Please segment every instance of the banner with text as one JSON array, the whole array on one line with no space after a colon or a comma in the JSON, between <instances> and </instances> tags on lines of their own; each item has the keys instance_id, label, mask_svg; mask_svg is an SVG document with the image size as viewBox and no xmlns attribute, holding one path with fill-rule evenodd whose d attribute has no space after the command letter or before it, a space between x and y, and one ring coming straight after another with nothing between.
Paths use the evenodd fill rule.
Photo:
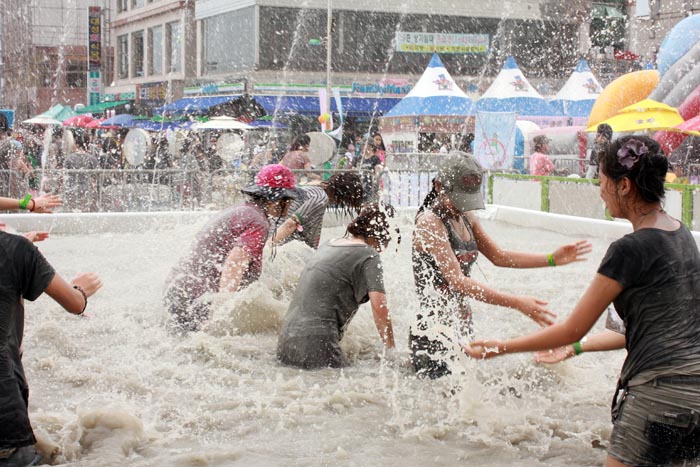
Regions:
<instances>
[{"instance_id":1,"label":"banner with text","mask_svg":"<svg viewBox=\"0 0 700 467\"><path fill-rule=\"evenodd\" d=\"M423 53L464 54L488 54L490 45L490 35L486 34L455 34L420 32L407 32L397 31L395 38L395 44L396 50L400 52Z\"/></svg>"}]
</instances>

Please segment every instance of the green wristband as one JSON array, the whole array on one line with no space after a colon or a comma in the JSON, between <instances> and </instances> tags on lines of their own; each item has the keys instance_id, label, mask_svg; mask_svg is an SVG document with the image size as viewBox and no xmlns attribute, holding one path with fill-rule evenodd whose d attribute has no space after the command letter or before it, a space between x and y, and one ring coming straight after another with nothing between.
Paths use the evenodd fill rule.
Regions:
<instances>
[{"instance_id":1,"label":"green wristband","mask_svg":"<svg viewBox=\"0 0 700 467\"><path fill-rule=\"evenodd\" d=\"M572 348L573 346L575 356L577 356L583 353L582 347L580 342L576 342L572 344Z\"/></svg>"},{"instance_id":2,"label":"green wristband","mask_svg":"<svg viewBox=\"0 0 700 467\"><path fill-rule=\"evenodd\" d=\"M20 199L18 203L19 204L19 208L23 210L26 210L30 201L32 198L31 194L27 194L24 198Z\"/></svg>"},{"instance_id":3,"label":"green wristband","mask_svg":"<svg viewBox=\"0 0 700 467\"><path fill-rule=\"evenodd\" d=\"M549 265L549 266L554 267L556 266L552 253L551 253L547 255L547 261Z\"/></svg>"}]
</instances>

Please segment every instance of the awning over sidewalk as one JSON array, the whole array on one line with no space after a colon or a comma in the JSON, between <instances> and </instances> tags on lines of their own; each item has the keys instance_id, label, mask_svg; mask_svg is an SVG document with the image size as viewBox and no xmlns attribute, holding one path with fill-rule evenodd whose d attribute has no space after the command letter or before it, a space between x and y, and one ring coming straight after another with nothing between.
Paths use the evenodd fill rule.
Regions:
<instances>
[{"instance_id":1,"label":"awning over sidewalk","mask_svg":"<svg viewBox=\"0 0 700 467\"><path fill-rule=\"evenodd\" d=\"M205 113L212 107L229 102L241 97L241 95L230 95L226 96L213 96L191 97L186 97L174 102L161 107L153 108L154 113L195 114L200 114Z\"/></svg>"},{"instance_id":2,"label":"awning over sidewalk","mask_svg":"<svg viewBox=\"0 0 700 467\"><path fill-rule=\"evenodd\" d=\"M130 103L130 101L113 101L109 102L104 102L97 104L78 108L75 112L79 114L94 113L102 113L106 110L113 108Z\"/></svg>"},{"instance_id":3,"label":"awning over sidewalk","mask_svg":"<svg viewBox=\"0 0 700 467\"><path fill-rule=\"evenodd\" d=\"M278 114L300 114L310 116L318 116L320 112L319 98L314 96L293 96L271 95L257 95L252 98L259 103L269 115ZM382 115L386 113L402 99L398 98L351 97L350 97L341 97L344 114L349 117L368 117ZM334 99L331 99L331 111L337 112L338 110Z\"/></svg>"}]
</instances>

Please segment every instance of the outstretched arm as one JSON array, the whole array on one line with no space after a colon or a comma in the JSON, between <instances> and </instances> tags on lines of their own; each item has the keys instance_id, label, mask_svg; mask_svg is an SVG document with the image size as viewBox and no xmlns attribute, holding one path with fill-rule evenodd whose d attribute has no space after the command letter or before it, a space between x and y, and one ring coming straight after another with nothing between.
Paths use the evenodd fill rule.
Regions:
<instances>
[{"instance_id":1,"label":"outstretched arm","mask_svg":"<svg viewBox=\"0 0 700 467\"><path fill-rule=\"evenodd\" d=\"M592 250L592 246L589 241L581 240L558 248L550 255L546 253L531 253L502 249L490 238L475 215L469 214L469 218L479 250L483 254L496 266L512 268L527 268L546 267L554 265L560 266L574 262L585 261L586 257Z\"/></svg>"},{"instance_id":2,"label":"outstretched arm","mask_svg":"<svg viewBox=\"0 0 700 467\"><path fill-rule=\"evenodd\" d=\"M59 197L60 196L48 194L29 199L25 202L24 199L17 199L2 197L0 197L0 210L13 210L24 209L38 213L50 213L54 207L60 206L62 202Z\"/></svg>"},{"instance_id":3,"label":"outstretched arm","mask_svg":"<svg viewBox=\"0 0 700 467\"><path fill-rule=\"evenodd\" d=\"M74 314L80 314L84 311L87 304L86 298L92 296L102 285L101 280L93 273L87 273L79 275L72 280L70 284L56 273L44 291L67 311ZM85 293L85 297L76 287L79 287Z\"/></svg>"},{"instance_id":4,"label":"outstretched arm","mask_svg":"<svg viewBox=\"0 0 700 467\"><path fill-rule=\"evenodd\" d=\"M458 261L450 245L447 232L441 221L433 213L424 213L417 222L414 240L417 250L430 254L434 259L439 269L452 291L466 295L483 302L519 310L542 326L553 324L553 319L555 315L545 308L547 302L531 297L515 295L498 291L463 274Z\"/></svg>"},{"instance_id":5,"label":"outstretched arm","mask_svg":"<svg viewBox=\"0 0 700 467\"><path fill-rule=\"evenodd\" d=\"M564 346L580 340L591 328L610 303L623 291L620 283L600 274L597 274L567 320L563 322L529 335L505 341L497 340L486 340L476 341L462 347L472 358L489 358L507 353L525 352L549 349Z\"/></svg>"},{"instance_id":6,"label":"outstretched arm","mask_svg":"<svg viewBox=\"0 0 700 467\"><path fill-rule=\"evenodd\" d=\"M579 342L579 353L605 351L621 349L625 347L625 335L614 331L607 330L600 333L587 336ZM557 363L577 355L574 343L569 345L558 347L553 349L538 351L534 359L538 363L549 363L547 364Z\"/></svg>"},{"instance_id":7,"label":"outstretched arm","mask_svg":"<svg viewBox=\"0 0 700 467\"><path fill-rule=\"evenodd\" d=\"M385 293L381 292L373 291L369 292L370 304L372 308L375 324L384 345L389 349L394 348L395 344L392 324L387 305Z\"/></svg>"}]
</instances>

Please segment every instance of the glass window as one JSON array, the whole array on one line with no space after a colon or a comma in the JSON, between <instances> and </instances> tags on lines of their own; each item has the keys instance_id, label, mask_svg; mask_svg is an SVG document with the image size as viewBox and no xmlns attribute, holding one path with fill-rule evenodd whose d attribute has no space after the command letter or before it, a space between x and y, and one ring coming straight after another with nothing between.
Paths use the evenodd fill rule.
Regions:
<instances>
[{"instance_id":1,"label":"glass window","mask_svg":"<svg viewBox=\"0 0 700 467\"><path fill-rule=\"evenodd\" d=\"M131 8L133 9L143 7L145 4L145 0L132 0L131 4Z\"/></svg>"},{"instance_id":2,"label":"glass window","mask_svg":"<svg viewBox=\"0 0 700 467\"><path fill-rule=\"evenodd\" d=\"M117 40L118 44L118 50L119 64L118 75L120 79L127 79L129 76L129 60L128 39L128 35L124 35L118 36Z\"/></svg>"},{"instance_id":3,"label":"glass window","mask_svg":"<svg viewBox=\"0 0 700 467\"><path fill-rule=\"evenodd\" d=\"M128 7L128 0L117 0L117 12L119 13L127 11Z\"/></svg>"},{"instance_id":4,"label":"glass window","mask_svg":"<svg viewBox=\"0 0 700 467\"><path fill-rule=\"evenodd\" d=\"M86 87L87 69L87 63L83 61L81 62L69 62L66 67L66 78L67 86L71 88L82 88Z\"/></svg>"},{"instance_id":5,"label":"glass window","mask_svg":"<svg viewBox=\"0 0 700 467\"><path fill-rule=\"evenodd\" d=\"M144 76L144 35L143 31L140 31L132 33L132 45L133 73L133 77L140 77Z\"/></svg>"},{"instance_id":6,"label":"glass window","mask_svg":"<svg viewBox=\"0 0 700 467\"><path fill-rule=\"evenodd\" d=\"M182 72L182 49L181 26L179 21L177 22L168 23L167 28L168 34L167 41L169 53L168 55L169 59L169 72L174 73Z\"/></svg>"},{"instance_id":7,"label":"glass window","mask_svg":"<svg viewBox=\"0 0 700 467\"><path fill-rule=\"evenodd\" d=\"M157 26L149 29L149 43L150 59L149 74L154 75L159 75L163 73L163 26Z\"/></svg>"},{"instance_id":8,"label":"glass window","mask_svg":"<svg viewBox=\"0 0 700 467\"><path fill-rule=\"evenodd\" d=\"M254 8L251 7L203 19L203 74L212 74L233 71L250 68L254 65L255 57ZM231 44L237 44L233 48Z\"/></svg>"}]
</instances>

